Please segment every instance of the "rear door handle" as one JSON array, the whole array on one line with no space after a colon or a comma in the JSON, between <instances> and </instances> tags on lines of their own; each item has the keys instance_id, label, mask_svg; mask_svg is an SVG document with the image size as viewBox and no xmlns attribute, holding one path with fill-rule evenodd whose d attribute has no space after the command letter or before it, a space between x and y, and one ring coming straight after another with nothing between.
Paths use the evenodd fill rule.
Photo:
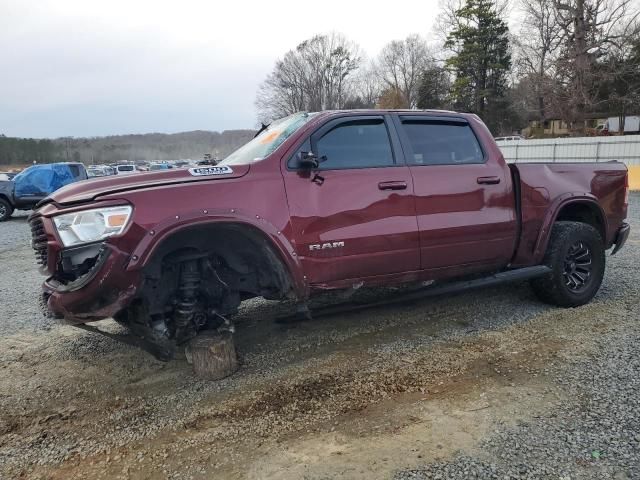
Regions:
<instances>
[{"instance_id":1,"label":"rear door handle","mask_svg":"<svg viewBox=\"0 0 640 480\"><path fill-rule=\"evenodd\" d=\"M477 183L480 184L485 184L489 185L498 184L500 183L500 177L496 176L487 176L485 177L478 177L477 179Z\"/></svg>"},{"instance_id":2,"label":"rear door handle","mask_svg":"<svg viewBox=\"0 0 640 480\"><path fill-rule=\"evenodd\" d=\"M407 187L407 183L404 181L389 181L385 182L380 182L377 187L381 190L405 190Z\"/></svg>"}]
</instances>

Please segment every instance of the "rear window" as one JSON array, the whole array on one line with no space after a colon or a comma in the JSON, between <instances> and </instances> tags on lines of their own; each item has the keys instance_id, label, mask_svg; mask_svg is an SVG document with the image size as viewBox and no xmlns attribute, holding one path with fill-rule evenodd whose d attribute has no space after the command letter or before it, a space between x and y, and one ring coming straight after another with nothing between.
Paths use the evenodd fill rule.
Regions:
<instances>
[{"instance_id":1,"label":"rear window","mask_svg":"<svg viewBox=\"0 0 640 480\"><path fill-rule=\"evenodd\" d=\"M134 169L134 167L132 166L118 166L118 171L133 171Z\"/></svg>"},{"instance_id":2,"label":"rear window","mask_svg":"<svg viewBox=\"0 0 640 480\"><path fill-rule=\"evenodd\" d=\"M467 123L413 119L403 118L402 127L412 151L407 155L410 165L440 165L463 164L484 163L484 157L481 147L472 129Z\"/></svg>"}]
</instances>

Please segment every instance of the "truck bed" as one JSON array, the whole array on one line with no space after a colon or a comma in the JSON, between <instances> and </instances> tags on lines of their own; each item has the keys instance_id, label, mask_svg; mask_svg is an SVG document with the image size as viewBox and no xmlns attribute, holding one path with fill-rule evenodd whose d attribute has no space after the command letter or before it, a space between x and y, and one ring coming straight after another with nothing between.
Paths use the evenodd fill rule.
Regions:
<instances>
[{"instance_id":1,"label":"truck bed","mask_svg":"<svg viewBox=\"0 0 640 480\"><path fill-rule=\"evenodd\" d=\"M584 200L582 210L575 210L574 215L598 215L601 223L603 239L607 248L614 242L616 231L626 217L627 209L627 199L625 199L625 188L627 176L627 168L622 162L592 163L541 163L510 164L516 190L518 207L521 213L521 234L514 264L535 264L541 260L546 244L542 239L548 237L547 233L555 219L562 216L562 210L565 203Z\"/></svg>"}]
</instances>

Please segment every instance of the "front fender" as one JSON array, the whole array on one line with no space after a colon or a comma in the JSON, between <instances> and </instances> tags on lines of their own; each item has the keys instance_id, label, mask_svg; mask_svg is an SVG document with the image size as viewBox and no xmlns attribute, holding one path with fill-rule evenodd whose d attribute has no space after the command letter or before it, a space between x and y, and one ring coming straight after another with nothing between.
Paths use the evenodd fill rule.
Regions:
<instances>
[{"instance_id":1,"label":"front fender","mask_svg":"<svg viewBox=\"0 0 640 480\"><path fill-rule=\"evenodd\" d=\"M303 273L302 266L293 246L283 231L278 230L274 225L258 215L252 215L240 209L221 209L212 208L195 210L170 217L163 220L147 231L132 253L127 267L127 271L135 271L143 269L151 261L154 253L163 242L173 235L181 231L192 227L218 223L231 223L251 227L267 238L285 266L290 276L295 293L298 298L307 298L309 294L309 288Z\"/></svg>"},{"instance_id":2,"label":"front fender","mask_svg":"<svg viewBox=\"0 0 640 480\"><path fill-rule=\"evenodd\" d=\"M8 202L13 203L14 184L12 181L4 180L0 180L0 197L4 197Z\"/></svg>"}]
</instances>

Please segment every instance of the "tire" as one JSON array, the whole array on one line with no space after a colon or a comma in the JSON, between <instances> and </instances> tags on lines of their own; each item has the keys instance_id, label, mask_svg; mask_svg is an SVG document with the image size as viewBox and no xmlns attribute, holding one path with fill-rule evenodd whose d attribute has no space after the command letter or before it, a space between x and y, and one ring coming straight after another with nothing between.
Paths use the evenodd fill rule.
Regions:
<instances>
[{"instance_id":1,"label":"tire","mask_svg":"<svg viewBox=\"0 0 640 480\"><path fill-rule=\"evenodd\" d=\"M2 198L0 198L0 222L4 221L10 218L13 213L13 208L9 202Z\"/></svg>"},{"instance_id":2,"label":"tire","mask_svg":"<svg viewBox=\"0 0 640 480\"><path fill-rule=\"evenodd\" d=\"M605 251L602 238L595 228L585 223L566 221L561 221L554 224L543 262L553 270L549 274L531 281L532 288L539 299L546 303L563 307L576 307L588 303L596 294L602 282L605 269Z\"/></svg>"}]
</instances>

